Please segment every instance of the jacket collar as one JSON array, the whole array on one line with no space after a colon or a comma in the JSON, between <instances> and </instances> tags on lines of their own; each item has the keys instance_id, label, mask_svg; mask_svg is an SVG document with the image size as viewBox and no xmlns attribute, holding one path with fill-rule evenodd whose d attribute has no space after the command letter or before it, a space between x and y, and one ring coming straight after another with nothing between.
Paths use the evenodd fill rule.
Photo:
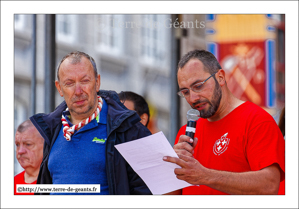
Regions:
<instances>
[{"instance_id":1,"label":"jacket collar","mask_svg":"<svg viewBox=\"0 0 299 209\"><path fill-rule=\"evenodd\" d=\"M127 130L136 123L140 121L141 120L137 113L134 111L128 110L120 101L117 93L113 91L110 91L102 90L97 93L104 99L105 99L108 105L107 125L107 129L108 135L113 131L117 129L118 132L123 132Z\"/></svg>"},{"instance_id":2,"label":"jacket collar","mask_svg":"<svg viewBox=\"0 0 299 209\"><path fill-rule=\"evenodd\" d=\"M140 118L135 111L128 110L120 101L118 95L115 91L100 90L98 93L106 101L108 105L107 124L107 129L108 135L113 131L117 129L118 132L124 132L136 123L140 121ZM46 143L49 143L52 138L54 134L55 129L61 122L61 117L62 113L67 107L67 106L64 100L54 111L48 114L39 114L33 115L30 119L36 127L46 141Z\"/></svg>"}]
</instances>

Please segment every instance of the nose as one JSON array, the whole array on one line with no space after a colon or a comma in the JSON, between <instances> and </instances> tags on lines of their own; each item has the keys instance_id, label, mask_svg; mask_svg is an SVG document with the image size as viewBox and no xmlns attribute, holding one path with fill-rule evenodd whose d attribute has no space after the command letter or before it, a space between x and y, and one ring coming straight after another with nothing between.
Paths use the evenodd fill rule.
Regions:
<instances>
[{"instance_id":1,"label":"nose","mask_svg":"<svg viewBox=\"0 0 299 209\"><path fill-rule=\"evenodd\" d=\"M199 93L194 92L191 88L190 91L189 99L191 103L194 103L199 100L200 96L199 97Z\"/></svg>"},{"instance_id":2,"label":"nose","mask_svg":"<svg viewBox=\"0 0 299 209\"><path fill-rule=\"evenodd\" d=\"M82 88L80 84L78 84L80 83L76 84L75 90L75 94L78 95L82 94L83 90L82 92Z\"/></svg>"},{"instance_id":3,"label":"nose","mask_svg":"<svg viewBox=\"0 0 299 209\"><path fill-rule=\"evenodd\" d=\"M23 145L19 145L19 147L17 149L17 153L20 155L26 153L26 150Z\"/></svg>"}]
</instances>

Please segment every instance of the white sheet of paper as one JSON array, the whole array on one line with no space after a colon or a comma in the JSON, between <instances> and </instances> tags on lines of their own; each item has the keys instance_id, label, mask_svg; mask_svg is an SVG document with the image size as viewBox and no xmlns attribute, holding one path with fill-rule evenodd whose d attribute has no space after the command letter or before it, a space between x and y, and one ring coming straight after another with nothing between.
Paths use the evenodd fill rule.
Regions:
<instances>
[{"instance_id":1,"label":"white sheet of paper","mask_svg":"<svg viewBox=\"0 0 299 209\"><path fill-rule=\"evenodd\" d=\"M116 145L115 146L116 148L130 165L134 170L143 180L153 194L163 194L183 188L192 185L184 181L177 179L174 173L174 168L179 168L181 167L173 163L163 161L164 156L178 157L163 133L164 132L158 132L158 133L136 140Z\"/></svg>"}]
</instances>

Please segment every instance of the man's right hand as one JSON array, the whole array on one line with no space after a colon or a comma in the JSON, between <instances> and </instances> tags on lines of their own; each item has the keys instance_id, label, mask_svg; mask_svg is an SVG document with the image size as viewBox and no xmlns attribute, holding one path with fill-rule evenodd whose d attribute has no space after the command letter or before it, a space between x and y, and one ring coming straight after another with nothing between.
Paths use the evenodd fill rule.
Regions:
<instances>
[{"instance_id":1,"label":"man's right hand","mask_svg":"<svg viewBox=\"0 0 299 209\"><path fill-rule=\"evenodd\" d=\"M194 149L197 144L198 140L195 136L194 140L188 136L184 135L181 135L177 144L173 146L174 151L179 155L183 155L193 157ZM192 145L192 146L189 144L190 142Z\"/></svg>"}]
</instances>

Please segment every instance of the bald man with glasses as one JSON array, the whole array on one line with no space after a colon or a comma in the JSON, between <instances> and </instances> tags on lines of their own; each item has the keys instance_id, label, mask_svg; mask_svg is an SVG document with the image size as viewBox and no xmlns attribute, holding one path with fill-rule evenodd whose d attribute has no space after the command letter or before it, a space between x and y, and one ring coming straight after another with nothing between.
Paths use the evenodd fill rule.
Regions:
<instances>
[{"instance_id":1,"label":"bald man with glasses","mask_svg":"<svg viewBox=\"0 0 299 209\"><path fill-rule=\"evenodd\" d=\"M254 195L263 194L277 194L279 189L279 183L285 179L285 145L283 137L273 117L260 107L248 101L242 101L235 97L227 87L225 71L221 67L214 55L204 50L194 50L183 56L178 65L178 70L177 74L179 89L178 95L184 97L191 107L198 110L201 118L197 122L194 140L185 135L186 125L181 128L177 135L174 149L180 158L165 156L163 159L168 162L175 163L181 167L174 170L178 179L183 180L194 185L171 193L172 194L195 195L195 194L210 195L233 194L237 195L246 194Z\"/></svg>"}]
</instances>

